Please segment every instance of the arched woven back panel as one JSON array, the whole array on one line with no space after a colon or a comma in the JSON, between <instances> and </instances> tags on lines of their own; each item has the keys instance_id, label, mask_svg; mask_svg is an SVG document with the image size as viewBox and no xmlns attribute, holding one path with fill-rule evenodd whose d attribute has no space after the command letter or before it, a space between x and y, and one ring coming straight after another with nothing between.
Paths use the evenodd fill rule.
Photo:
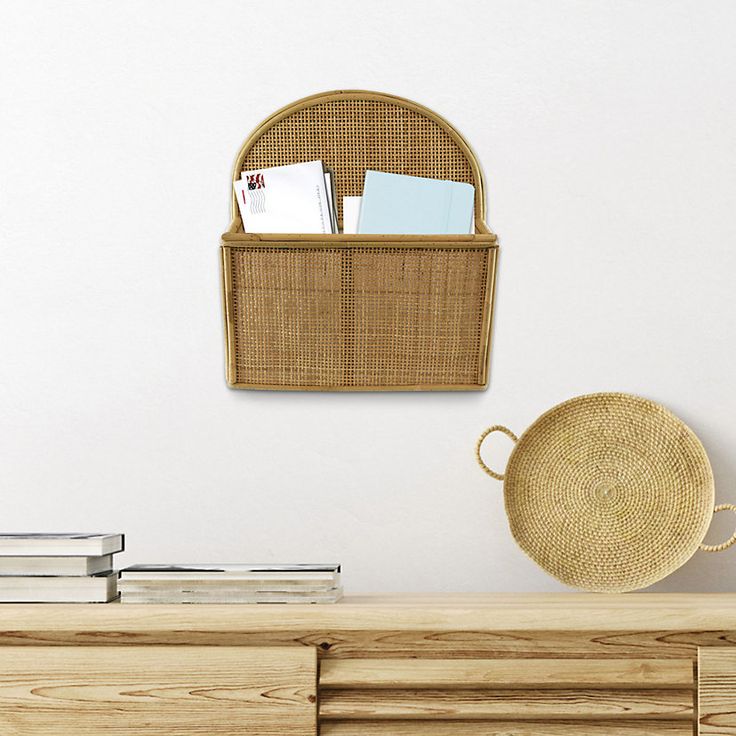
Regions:
<instances>
[{"instance_id":1,"label":"arched woven back panel","mask_svg":"<svg viewBox=\"0 0 736 736\"><path fill-rule=\"evenodd\" d=\"M428 109L402 98L372 92L338 91L307 97L274 113L251 134L237 156L232 177L237 181L245 171L320 159L333 170L339 219L342 219L342 196L361 195L366 169L467 182L475 186L475 234L437 235L276 234L243 232L234 196L231 228L222 238L223 294L228 385L238 388L357 391L362 390L472 390L486 387L498 242L484 221L484 190L479 164L466 142L446 121Z\"/></svg>"},{"instance_id":2,"label":"arched woven back panel","mask_svg":"<svg viewBox=\"0 0 736 736\"><path fill-rule=\"evenodd\" d=\"M467 182L476 188L475 216L477 221L484 221L485 209L482 176L476 158L460 134L442 118L426 108L398 97L365 91L339 91L317 95L300 100L278 111L259 126L245 143L236 160L233 179L238 180L243 170L251 170L320 159L334 172L339 220L342 220L342 197L362 195L365 170L370 169L394 173ZM233 217L238 212L233 200Z\"/></svg>"}]
</instances>

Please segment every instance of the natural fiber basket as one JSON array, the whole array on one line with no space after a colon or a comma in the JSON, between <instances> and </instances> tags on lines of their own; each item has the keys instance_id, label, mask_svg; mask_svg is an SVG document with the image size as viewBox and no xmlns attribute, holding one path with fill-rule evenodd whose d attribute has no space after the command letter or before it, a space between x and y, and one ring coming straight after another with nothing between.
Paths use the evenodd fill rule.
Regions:
<instances>
[{"instance_id":1,"label":"natural fiber basket","mask_svg":"<svg viewBox=\"0 0 736 736\"><path fill-rule=\"evenodd\" d=\"M485 224L484 186L479 164L465 141L445 120L418 104L386 94L357 91L339 91L309 97L281 109L260 125L246 141L236 159L233 178L238 180L242 171L320 159L333 170L340 222L343 196L361 194L366 169L467 182L475 185L475 235L357 235L245 234L233 196L231 228L222 238L222 264L226 338L227 381L234 388L325 390L444 390L483 389L487 384L497 250L496 237Z\"/></svg>"},{"instance_id":2,"label":"natural fiber basket","mask_svg":"<svg viewBox=\"0 0 736 736\"><path fill-rule=\"evenodd\" d=\"M512 534L522 549L547 572L569 586L596 591L620 592L646 587L675 571L698 550L721 551L736 542L736 534L722 545L702 545L714 511L736 508L729 503L715 507L713 478L706 452L695 434L670 411L650 400L622 393L602 393L577 397L552 408L533 423L519 439L506 427L496 425L483 432L476 446L476 459L489 475L504 482L505 505ZM480 457L482 440L496 430L504 433L516 442L504 474L493 472Z\"/></svg>"}]
</instances>

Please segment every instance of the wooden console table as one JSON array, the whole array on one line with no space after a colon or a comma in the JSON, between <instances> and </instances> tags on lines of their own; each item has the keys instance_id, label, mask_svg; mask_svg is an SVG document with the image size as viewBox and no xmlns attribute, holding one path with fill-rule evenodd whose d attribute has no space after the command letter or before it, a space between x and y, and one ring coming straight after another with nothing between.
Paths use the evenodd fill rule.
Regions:
<instances>
[{"instance_id":1,"label":"wooden console table","mask_svg":"<svg viewBox=\"0 0 736 736\"><path fill-rule=\"evenodd\" d=\"M736 734L736 594L639 594L619 595L569 594L491 594L483 595L405 595L349 597L337 605L0 605L0 733L4 736L98 735L173 736L259 734L268 736L398 736L677 736Z\"/></svg>"}]
</instances>

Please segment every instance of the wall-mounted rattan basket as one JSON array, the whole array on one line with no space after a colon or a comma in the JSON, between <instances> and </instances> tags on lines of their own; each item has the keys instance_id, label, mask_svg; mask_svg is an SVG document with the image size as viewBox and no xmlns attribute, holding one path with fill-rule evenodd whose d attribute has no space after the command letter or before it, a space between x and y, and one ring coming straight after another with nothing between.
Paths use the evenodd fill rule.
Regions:
<instances>
[{"instance_id":1,"label":"wall-mounted rattan basket","mask_svg":"<svg viewBox=\"0 0 736 736\"><path fill-rule=\"evenodd\" d=\"M390 95L361 91L336 91L302 99L274 113L251 134L236 157L233 178L238 180L242 171L320 159L333 170L340 221L343 196L361 195L365 169L468 182L475 186L475 235L321 235L244 233L236 201L232 200L232 225L222 237L223 300L225 309L227 382L233 388L341 391L380 390L469 390L486 388L487 381L498 240L485 223L484 185L478 162L466 142L445 120L418 104Z\"/></svg>"}]
</instances>

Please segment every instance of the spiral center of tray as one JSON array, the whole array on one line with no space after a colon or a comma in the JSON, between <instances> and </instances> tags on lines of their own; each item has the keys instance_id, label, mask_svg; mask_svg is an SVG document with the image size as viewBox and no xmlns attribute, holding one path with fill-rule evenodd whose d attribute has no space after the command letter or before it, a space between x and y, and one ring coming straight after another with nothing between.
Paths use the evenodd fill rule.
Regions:
<instances>
[{"instance_id":1,"label":"spiral center of tray","mask_svg":"<svg viewBox=\"0 0 736 736\"><path fill-rule=\"evenodd\" d=\"M593 492L595 498L601 502L612 502L618 494L620 489L617 483L610 479L604 479L599 481L594 485Z\"/></svg>"}]
</instances>

